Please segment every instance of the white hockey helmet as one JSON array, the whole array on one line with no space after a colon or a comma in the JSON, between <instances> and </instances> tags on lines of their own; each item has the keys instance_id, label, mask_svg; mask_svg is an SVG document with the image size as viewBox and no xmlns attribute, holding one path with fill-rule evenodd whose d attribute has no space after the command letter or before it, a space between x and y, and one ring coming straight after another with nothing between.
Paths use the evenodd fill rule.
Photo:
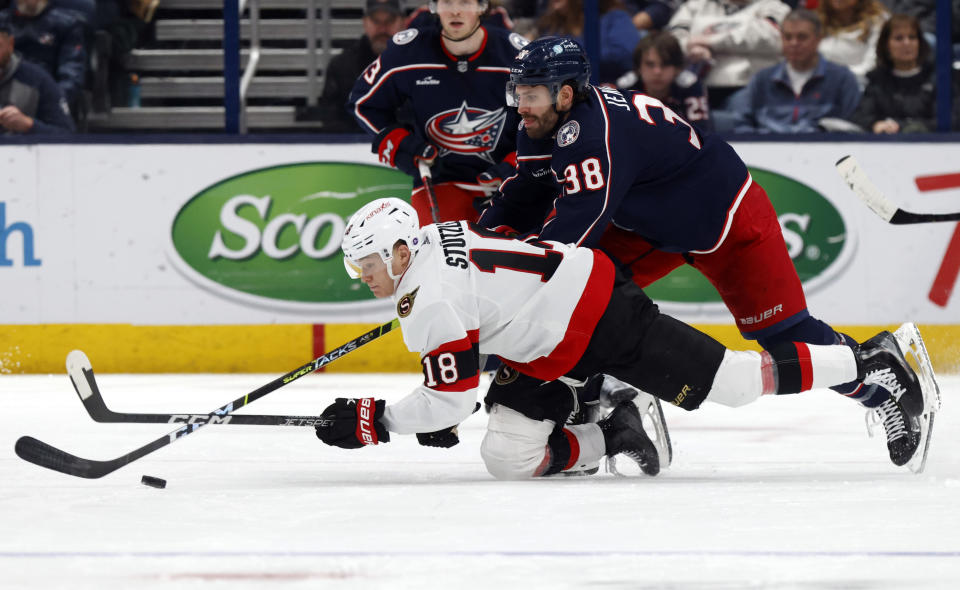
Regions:
<instances>
[{"instance_id":1,"label":"white hockey helmet","mask_svg":"<svg viewBox=\"0 0 960 590\"><path fill-rule=\"evenodd\" d=\"M378 254L386 266L388 274L393 279L399 278L393 274L391 266L394 244L403 240L414 256L420 248L422 241L417 213L411 205L398 198L380 198L369 203L354 213L347 224L341 247L344 255L344 265L351 278L360 279L360 260L372 254Z\"/></svg>"}]
</instances>

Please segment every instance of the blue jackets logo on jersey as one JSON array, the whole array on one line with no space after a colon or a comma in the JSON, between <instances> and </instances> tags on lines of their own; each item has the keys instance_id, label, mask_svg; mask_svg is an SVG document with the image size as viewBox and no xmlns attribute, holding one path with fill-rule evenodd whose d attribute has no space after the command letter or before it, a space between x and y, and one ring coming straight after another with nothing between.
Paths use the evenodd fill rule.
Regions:
<instances>
[{"instance_id":1,"label":"blue jackets logo on jersey","mask_svg":"<svg viewBox=\"0 0 960 590\"><path fill-rule=\"evenodd\" d=\"M394 35L392 39L396 45L404 45L410 42L415 38L416 38L419 32L418 29L410 28L399 32Z\"/></svg>"},{"instance_id":2,"label":"blue jackets logo on jersey","mask_svg":"<svg viewBox=\"0 0 960 590\"><path fill-rule=\"evenodd\" d=\"M491 155L497 144L505 123L507 114L505 106L493 111L471 107L464 101L459 108L443 111L430 118L426 126L426 131L431 141L441 148L441 156L451 152L466 155L475 155L491 163L496 163Z\"/></svg>"},{"instance_id":3,"label":"blue jackets logo on jersey","mask_svg":"<svg viewBox=\"0 0 960 590\"><path fill-rule=\"evenodd\" d=\"M561 127L557 134L557 142L560 147L565 147L571 145L578 139L580 131L580 125L576 120L568 122Z\"/></svg>"}]
</instances>

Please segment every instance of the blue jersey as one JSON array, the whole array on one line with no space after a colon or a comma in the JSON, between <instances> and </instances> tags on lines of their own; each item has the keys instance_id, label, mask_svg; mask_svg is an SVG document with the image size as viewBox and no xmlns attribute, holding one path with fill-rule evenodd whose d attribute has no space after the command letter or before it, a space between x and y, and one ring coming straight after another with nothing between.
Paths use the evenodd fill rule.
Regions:
<instances>
[{"instance_id":1,"label":"blue jersey","mask_svg":"<svg viewBox=\"0 0 960 590\"><path fill-rule=\"evenodd\" d=\"M575 104L559 123L552 137L535 141L521 128L518 134L518 173L502 183L501 194L479 221L489 227L506 225L520 231L535 231L539 238L590 247L595 246L610 223L640 235L660 249L675 252L709 252L722 240L736 207L749 185L748 169L732 147L714 135L704 135L660 101L639 93L591 86L587 91L587 100ZM537 233L535 219L545 220Z\"/></svg>"},{"instance_id":2,"label":"blue jersey","mask_svg":"<svg viewBox=\"0 0 960 590\"><path fill-rule=\"evenodd\" d=\"M713 131L713 123L711 119L706 89L701 80L691 70L682 70L670 85L669 94L662 102L689 122L694 124L700 131ZM631 72L621 77L617 82L618 87L646 94L643 81L635 72Z\"/></svg>"},{"instance_id":3,"label":"blue jersey","mask_svg":"<svg viewBox=\"0 0 960 590\"><path fill-rule=\"evenodd\" d=\"M507 159L512 162L516 137L514 131L519 121L519 116L505 105L505 89L509 74L509 66L526 41L523 37L497 28L483 28L484 43L474 55L453 57L443 46L439 27L421 29L407 29L396 34L378 59L371 63L358 78L347 103L361 127L372 134L378 134L401 123L397 111L412 113L412 123L407 130L438 147L440 166L434 167L434 182L474 181L478 175ZM419 186L419 178L414 174L415 184ZM385 155L380 149L382 161Z\"/></svg>"}]
</instances>

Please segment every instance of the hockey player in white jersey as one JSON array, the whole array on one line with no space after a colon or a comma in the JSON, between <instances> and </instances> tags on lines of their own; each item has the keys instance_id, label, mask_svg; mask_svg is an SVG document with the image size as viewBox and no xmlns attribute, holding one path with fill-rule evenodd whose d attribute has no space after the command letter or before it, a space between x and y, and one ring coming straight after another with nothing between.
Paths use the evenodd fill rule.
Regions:
<instances>
[{"instance_id":1,"label":"hockey player in white jersey","mask_svg":"<svg viewBox=\"0 0 960 590\"><path fill-rule=\"evenodd\" d=\"M868 383L881 379L897 393L895 417L904 436L888 441L907 462L927 447L921 426L931 407L927 392L890 332L883 332L856 348L788 343L763 352L734 351L687 325L663 314L639 287L620 275L609 258L601 252L554 242L525 243L459 220L420 227L414 209L400 199L379 199L361 208L348 222L342 247L348 273L364 282L378 298L393 297L406 346L420 354L424 380L410 395L389 406L376 398L338 399L323 412L316 428L318 437L328 444L350 449L390 441L390 435L450 430L475 411L481 355L495 354L505 363L486 396L490 418L480 452L489 472L497 478L518 479L591 469L605 456L625 454L650 476L660 472L660 458L632 401L621 402L599 423L564 425L574 403L564 380L582 381L603 372L689 411L708 401L737 408L767 394L787 394L858 380Z\"/></svg>"}]
</instances>

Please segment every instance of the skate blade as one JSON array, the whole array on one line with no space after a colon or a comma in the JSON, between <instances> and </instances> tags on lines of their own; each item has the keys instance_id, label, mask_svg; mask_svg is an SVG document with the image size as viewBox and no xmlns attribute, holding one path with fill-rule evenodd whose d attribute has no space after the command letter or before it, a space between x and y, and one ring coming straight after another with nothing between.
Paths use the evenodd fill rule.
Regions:
<instances>
[{"instance_id":1,"label":"skate blade","mask_svg":"<svg viewBox=\"0 0 960 590\"><path fill-rule=\"evenodd\" d=\"M893 333L905 357L914 369L918 377L920 383L924 401L924 408L920 420L920 446L912 458L906 463L906 467L915 474L921 474L925 467L931 441L935 414L941 409L941 398L940 389L924 343L917 326L913 323L905 323Z\"/></svg>"}]
</instances>

